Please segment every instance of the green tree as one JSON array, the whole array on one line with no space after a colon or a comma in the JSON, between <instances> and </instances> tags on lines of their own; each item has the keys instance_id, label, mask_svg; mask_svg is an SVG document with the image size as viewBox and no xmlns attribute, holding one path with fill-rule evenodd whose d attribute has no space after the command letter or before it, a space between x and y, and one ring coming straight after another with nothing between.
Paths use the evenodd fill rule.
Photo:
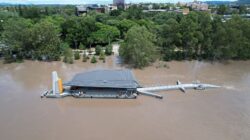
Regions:
<instances>
[{"instance_id":1,"label":"green tree","mask_svg":"<svg viewBox=\"0 0 250 140\"><path fill-rule=\"evenodd\" d=\"M208 53L210 48L211 50L212 44L212 22L210 14L206 13L200 13L199 15L198 22L199 26L198 29L200 34L201 35L197 36L199 40L198 45L199 45L195 51L198 58L201 59L201 57L207 59L207 51Z\"/></svg>"},{"instance_id":2,"label":"green tree","mask_svg":"<svg viewBox=\"0 0 250 140\"><path fill-rule=\"evenodd\" d=\"M91 38L90 40L90 36L92 32L96 31L95 20L93 17L87 16L85 17L71 17L64 22L61 27L62 27L62 36L63 40L69 43L72 48L77 49L81 43L86 46L91 46L91 45L93 42Z\"/></svg>"},{"instance_id":3,"label":"green tree","mask_svg":"<svg viewBox=\"0 0 250 140\"><path fill-rule=\"evenodd\" d=\"M120 9L116 10L113 10L110 12L110 16L119 16L122 12L122 10Z\"/></svg>"},{"instance_id":4,"label":"green tree","mask_svg":"<svg viewBox=\"0 0 250 140\"><path fill-rule=\"evenodd\" d=\"M169 19L174 19L178 22L181 20L178 20L182 18L182 15L179 15L173 12L169 13L170 12L161 12L159 13L158 13L152 17L152 21L153 21L158 24L161 25L165 23L167 23L165 22Z\"/></svg>"},{"instance_id":5,"label":"green tree","mask_svg":"<svg viewBox=\"0 0 250 140\"><path fill-rule=\"evenodd\" d=\"M158 44L162 47L163 55L164 60L170 60L175 59L175 51L177 47L181 47L182 40L182 35L180 32L180 26L178 22L174 19L172 18L167 20L166 24L160 25L158 31Z\"/></svg>"},{"instance_id":6,"label":"green tree","mask_svg":"<svg viewBox=\"0 0 250 140\"><path fill-rule=\"evenodd\" d=\"M155 60L156 48L155 43L154 45L155 37L152 33L151 33L144 27L134 26L136 27L132 27L128 32L124 42L121 46L120 50L120 55L124 60L126 63L131 64L135 67L140 68L144 67L148 65Z\"/></svg>"},{"instance_id":7,"label":"green tree","mask_svg":"<svg viewBox=\"0 0 250 140\"><path fill-rule=\"evenodd\" d=\"M29 20L21 18L11 18L3 23L3 30L4 30L2 34L4 44L5 43L8 47L8 51L7 49L5 53L6 57L7 55L9 56L5 58L11 59L13 55L15 55L15 59L18 60L28 57L31 57L33 48L32 47L32 41L30 37L31 36L31 32L30 27L31 29L33 25L31 20ZM26 52L29 51L29 53Z\"/></svg>"},{"instance_id":8,"label":"green tree","mask_svg":"<svg viewBox=\"0 0 250 140\"><path fill-rule=\"evenodd\" d=\"M239 8L239 14L246 14L247 12L247 7L244 5L240 5Z\"/></svg>"},{"instance_id":9,"label":"green tree","mask_svg":"<svg viewBox=\"0 0 250 140\"><path fill-rule=\"evenodd\" d=\"M35 6L25 6L22 11L22 15L24 18L35 19L40 19L41 17L41 11L40 13L41 9L42 8Z\"/></svg>"},{"instance_id":10,"label":"green tree","mask_svg":"<svg viewBox=\"0 0 250 140\"><path fill-rule=\"evenodd\" d=\"M221 15L225 15L227 13L228 9L229 8L225 5L220 5L217 11L217 13Z\"/></svg>"},{"instance_id":11,"label":"green tree","mask_svg":"<svg viewBox=\"0 0 250 140\"><path fill-rule=\"evenodd\" d=\"M132 6L128 8L126 12L127 12L127 18L130 19L142 19L143 17L142 7L140 7L136 5L132 5Z\"/></svg>"},{"instance_id":12,"label":"green tree","mask_svg":"<svg viewBox=\"0 0 250 140\"><path fill-rule=\"evenodd\" d=\"M92 33L91 36L94 40L95 43L98 44L106 44L106 43L110 44L114 39L119 37L120 35L120 31L115 27L107 25L100 23L96 23L97 29L98 29L97 31Z\"/></svg>"},{"instance_id":13,"label":"green tree","mask_svg":"<svg viewBox=\"0 0 250 140\"><path fill-rule=\"evenodd\" d=\"M50 23L55 27L58 33L61 33L62 32L62 28L61 27L64 22L65 22L65 18L62 16L58 15L54 15L52 16L46 16L45 18L41 19L42 21Z\"/></svg>"},{"instance_id":14,"label":"green tree","mask_svg":"<svg viewBox=\"0 0 250 140\"><path fill-rule=\"evenodd\" d=\"M35 57L35 59L52 60L60 60L61 53L61 49L60 46L61 42L59 36L59 34L56 28L52 23L46 21L42 21L38 23L34 25L34 26L32 29L31 37L29 37L32 41L32 47L28 49L30 49L31 50L25 49L29 52L33 50L35 55L32 57Z\"/></svg>"},{"instance_id":15,"label":"green tree","mask_svg":"<svg viewBox=\"0 0 250 140\"><path fill-rule=\"evenodd\" d=\"M56 60L60 60L61 53L62 51L60 47L60 39L57 31L55 26L52 24L46 21L42 21L33 25L32 21L21 18L16 18L18 19L9 19L6 23L5 22L3 35L4 39L4 43L9 46L9 53L16 56L17 59L22 59L24 58L29 59L48 60L46 61Z\"/></svg>"},{"instance_id":16,"label":"green tree","mask_svg":"<svg viewBox=\"0 0 250 140\"><path fill-rule=\"evenodd\" d=\"M206 49L205 54L206 58L213 60L220 59L222 59L222 53L223 55L222 49L227 43L227 35L226 31L225 26L222 21L220 17L219 16L215 16L213 21L212 24L212 30L213 34L211 35L212 41L212 45L211 47Z\"/></svg>"},{"instance_id":17,"label":"green tree","mask_svg":"<svg viewBox=\"0 0 250 140\"><path fill-rule=\"evenodd\" d=\"M196 53L197 51L195 50L199 50L199 40L202 39L202 34L199 30L198 17L197 13L193 12L190 13L190 14L182 18L181 23L180 21L180 26L182 37L182 44L183 48L182 49L184 52L184 58L187 59L192 59L197 55Z\"/></svg>"},{"instance_id":18,"label":"green tree","mask_svg":"<svg viewBox=\"0 0 250 140\"><path fill-rule=\"evenodd\" d=\"M121 33L121 38L124 38L127 31L134 26L138 24L137 23L131 20L125 19L121 21L120 22L118 27Z\"/></svg>"}]
</instances>

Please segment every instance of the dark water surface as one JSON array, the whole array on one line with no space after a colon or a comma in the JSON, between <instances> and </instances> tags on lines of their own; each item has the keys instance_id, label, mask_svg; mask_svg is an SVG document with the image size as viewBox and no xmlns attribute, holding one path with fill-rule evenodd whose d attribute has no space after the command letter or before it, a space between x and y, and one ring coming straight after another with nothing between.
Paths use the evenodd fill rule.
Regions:
<instances>
[{"instance_id":1,"label":"dark water surface","mask_svg":"<svg viewBox=\"0 0 250 140\"><path fill-rule=\"evenodd\" d=\"M60 99L41 99L40 94L46 89L51 88L51 72L54 70L58 71L59 76L65 81L69 80L77 73L89 70L96 69L107 68L112 69L121 67L113 63L113 58L108 58L107 63L90 64L79 61L72 65L65 64L61 62L51 62L51 63L31 61L26 61L20 64L0 64L0 140L70 140L68 139L77 140L144 140L250 140L250 61L237 61L225 63L216 63L212 64L207 62L190 61L186 62L171 62L167 63L169 68L156 68L158 64L149 67L142 70L133 70L135 76L141 84L146 86L170 84L175 84L176 80L180 80L184 83L189 83L197 79L204 82L223 86L222 88L202 91L189 90L186 94L176 91L160 92L164 96L163 100L144 96L140 96L135 100L97 99L76 99L71 97Z\"/></svg>"}]
</instances>

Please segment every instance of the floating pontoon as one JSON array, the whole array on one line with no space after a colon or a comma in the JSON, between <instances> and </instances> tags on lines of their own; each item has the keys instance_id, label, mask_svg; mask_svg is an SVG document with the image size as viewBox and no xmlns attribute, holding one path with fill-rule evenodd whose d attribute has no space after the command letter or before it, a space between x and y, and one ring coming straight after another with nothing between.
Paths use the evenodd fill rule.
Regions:
<instances>
[{"instance_id":1,"label":"floating pontoon","mask_svg":"<svg viewBox=\"0 0 250 140\"><path fill-rule=\"evenodd\" d=\"M40 97L54 98L58 98L68 96L72 96L78 98L107 98L128 99L132 99L136 98L138 94L144 95L151 96L162 99L163 96L153 93L154 92L166 90L180 90L184 92L188 89L203 90L207 88L216 88L220 86L217 86L208 84L204 84L197 82L190 84L183 84L178 80L176 85L161 86L155 87L142 87L136 80L133 74L130 70L97 70L93 71L77 74L72 80L63 84L61 79L58 76L56 71L52 72L52 90L46 91Z\"/></svg>"}]
</instances>

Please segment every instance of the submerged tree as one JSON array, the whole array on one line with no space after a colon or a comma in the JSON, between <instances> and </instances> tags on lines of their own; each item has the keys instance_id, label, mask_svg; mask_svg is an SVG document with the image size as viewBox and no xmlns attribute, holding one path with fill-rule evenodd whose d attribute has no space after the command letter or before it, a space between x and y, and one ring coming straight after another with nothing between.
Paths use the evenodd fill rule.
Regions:
<instances>
[{"instance_id":1,"label":"submerged tree","mask_svg":"<svg viewBox=\"0 0 250 140\"><path fill-rule=\"evenodd\" d=\"M91 63L97 63L96 57L94 55L91 60Z\"/></svg>"},{"instance_id":2,"label":"submerged tree","mask_svg":"<svg viewBox=\"0 0 250 140\"><path fill-rule=\"evenodd\" d=\"M103 50L102 49L99 56L99 60L103 60L103 62L107 61L105 60L106 58L105 54Z\"/></svg>"},{"instance_id":3,"label":"submerged tree","mask_svg":"<svg viewBox=\"0 0 250 140\"><path fill-rule=\"evenodd\" d=\"M82 60L83 62L87 62L87 61L89 58L86 53L86 51L84 51L83 54L83 59Z\"/></svg>"},{"instance_id":4,"label":"submerged tree","mask_svg":"<svg viewBox=\"0 0 250 140\"><path fill-rule=\"evenodd\" d=\"M77 50L74 54L74 56L75 60L79 60L80 58L80 52L78 51Z\"/></svg>"},{"instance_id":5,"label":"submerged tree","mask_svg":"<svg viewBox=\"0 0 250 140\"><path fill-rule=\"evenodd\" d=\"M112 53L112 45L109 45L105 47L105 54L107 55L111 55Z\"/></svg>"},{"instance_id":6,"label":"submerged tree","mask_svg":"<svg viewBox=\"0 0 250 140\"><path fill-rule=\"evenodd\" d=\"M97 45L95 49L95 55L99 55L102 49L103 48L99 45Z\"/></svg>"},{"instance_id":7,"label":"submerged tree","mask_svg":"<svg viewBox=\"0 0 250 140\"><path fill-rule=\"evenodd\" d=\"M24 19L22 18L18 18L16 19L9 19L4 25L4 30L3 34L4 42L8 47L10 54L14 55L18 59L34 59L51 61L52 60L60 60L61 51L60 46L60 39L58 35L59 34L53 24L46 21L42 21L38 23L34 24L33 25L31 20Z\"/></svg>"},{"instance_id":8,"label":"submerged tree","mask_svg":"<svg viewBox=\"0 0 250 140\"><path fill-rule=\"evenodd\" d=\"M65 49L63 53L64 57L63 61L66 63L73 64L73 55L72 51L69 47Z\"/></svg>"},{"instance_id":9,"label":"submerged tree","mask_svg":"<svg viewBox=\"0 0 250 140\"><path fill-rule=\"evenodd\" d=\"M154 43L155 39L155 36L151 33L144 27L134 26L136 27L132 27L128 32L124 42L121 46L120 50L120 55L124 60L126 63L131 64L135 67L140 68L144 67L148 65L152 62L154 62L155 58L156 51L156 47Z\"/></svg>"}]
</instances>

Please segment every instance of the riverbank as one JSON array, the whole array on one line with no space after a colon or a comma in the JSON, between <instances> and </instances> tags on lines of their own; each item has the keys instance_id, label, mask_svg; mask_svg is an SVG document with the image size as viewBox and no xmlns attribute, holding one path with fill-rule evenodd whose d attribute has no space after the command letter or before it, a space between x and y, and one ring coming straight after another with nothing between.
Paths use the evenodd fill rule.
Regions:
<instances>
[{"instance_id":1,"label":"riverbank","mask_svg":"<svg viewBox=\"0 0 250 140\"><path fill-rule=\"evenodd\" d=\"M144 96L140 96L135 100L79 99L72 98L54 99L40 99L40 94L46 89L51 87L51 72L54 70L58 71L59 76L65 81L70 80L76 73L96 69L118 69L124 67L116 63L117 58L111 57L107 57L106 63L99 62L95 64L88 62L77 61L73 64L66 64L62 62L51 62L25 61L22 63L0 64L0 109L1 113L0 124L0 139L18 139L22 140L31 139L63 139L90 139L94 140L101 139L128 139L132 140L139 139L148 140L155 139L164 140L168 139L179 140L185 139L200 140L200 139L207 140L215 139L226 140L236 140L234 139L247 140L250 136L250 129L249 125L250 119L250 61L230 61L226 64L216 62L212 63L196 61L175 61L167 62L167 67L158 67L157 63L143 69L132 69L139 83L146 86L155 85L175 84L177 79L186 84L196 80L223 86L222 88L202 91L195 91L191 90L184 94L179 91L166 91L159 94L164 96L163 100L159 100L154 98Z\"/></svg>"}]
</instances>

